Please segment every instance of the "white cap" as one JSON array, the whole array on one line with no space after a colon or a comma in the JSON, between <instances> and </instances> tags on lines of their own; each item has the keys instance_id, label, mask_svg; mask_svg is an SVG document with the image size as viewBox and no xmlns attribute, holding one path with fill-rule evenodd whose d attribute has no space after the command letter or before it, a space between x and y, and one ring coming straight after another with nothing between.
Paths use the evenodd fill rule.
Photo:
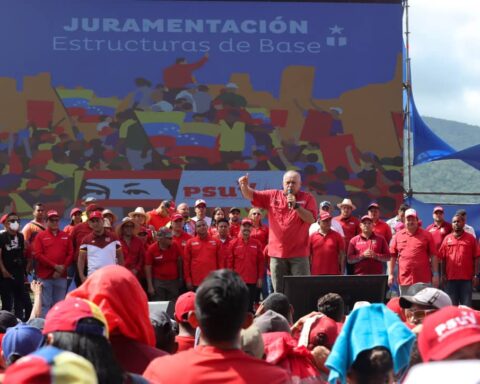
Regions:
<instances>
[{"instance_id":1,"label":"white cap","mask_svg":"<svg viewBox=\"0 0 480 384\"><path fill-rule=\"evenodd\" d=\"M451 306L452 302L449 296L444 292L442 290L430 287L426 287L413 296L404 296L400 297L399 303L402 308L410 308L413 304L417 304L434 307L435 308L440 309L447 306Z\"/></svg>"},{"instance_id":2,"label":"white cap","mask_svg":"<svg viewBox=\"0 0 480 384\"><path fill-rule=\"evenodd\" d=\"M199 199L195 201L195 203L194 207L196 207L201 204L205 204L203 205L207 206L206 201L202 199Z\"/></svg>"},{"instance_id":3,"label":"white cap","mask_svg":"<svg viewBox=\"0 0 480 384\"><path fill-rule=\"evenodd\" d=\"M415 209L410 208L405 211L405 216L406 218L412 216L416 217L417 219L418 217L417 213Z\"/></svg>"}]
</instances>

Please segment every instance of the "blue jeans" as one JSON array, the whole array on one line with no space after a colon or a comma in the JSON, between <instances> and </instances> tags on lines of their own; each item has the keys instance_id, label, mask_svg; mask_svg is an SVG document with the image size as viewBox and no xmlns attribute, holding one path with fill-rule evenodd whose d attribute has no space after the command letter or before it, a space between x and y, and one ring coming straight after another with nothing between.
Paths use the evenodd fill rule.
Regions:
<instances>
[{"instance_id":1,"label":"blue jeans","mask_svg":"<svg viewBox=\"0 0 480 384\"><path fill-rule=\"evenodd\" d=\"M450 296L453 305L457 306L458 305L465 305L471 307L472 303L472 280L448 280L446 286L446 293Z\"/></svg>"},{"instance_id":2,"label":"blue jeans","mask_svg":"<svg viewBox=\"0 0 480 384\"><path fill-rule=\"evenodd\" d=\"M57 279L39 279L42 283L42 293L41 297L42 301L42 313L41 317L44 318L49 310L58 302L64 299L66 295L67 283L67 278L59 278Z\"/></svg>"}]
</instances>

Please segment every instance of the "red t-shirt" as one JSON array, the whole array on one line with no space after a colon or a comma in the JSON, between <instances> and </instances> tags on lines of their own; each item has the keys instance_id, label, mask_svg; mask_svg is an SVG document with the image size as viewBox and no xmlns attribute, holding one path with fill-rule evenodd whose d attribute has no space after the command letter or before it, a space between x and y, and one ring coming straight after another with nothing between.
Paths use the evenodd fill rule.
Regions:
<instances>
[{"instance_id":1,"label":"red t-shirt","mask_svg":"<svg viewBox=\"0 0 480 384\"><path fill-rule=\"evenodd\" d=\"M351 239L355 236L361 234L360 225L360 220L352 215L348 218L343 218L340 214L333 219L339 222L343 230L346 249L348 249L348 245Z\"/></svg>"},{"instance_id":2,"label":"red t-shirt","mask_svg":"<svg viewBox=\"0 0 480 384\"><path fill-rule=\"evenodd\" d=\"M179 260L181 257L181 251L176 244L172 243L170 247L164 250L159 248L158 243L154 243L149 246L145 257L145 266L152 266L152 277L161 280L175 280L179 279Z\"/></svg>"},{"instance_id":3,"label":"red t-shirt","mask_svg":"<svg viewBox=\"0 0 480 384\"><path fill-rule=\"evenodd\" d=\"M63 265L65 268L61 276L61 277L66 278L67 268L73 261L73 245L70 236L59 229L55 236L48 227L46 230L39 232L35 237L33 245L35 260L37 261L36 270L38 277L44 279L51 279L55 270L55 265Z\"/></svg>"},{"instance_id":4,"label":"red t-shirt","mask_svg":"<svg viewBox=\"0 0 480 384\"><path fill-rule=\"evenodd\" d=\"M184 275L186 283L190 283L195 286L199 286L206 276L212 271L218 269L223 268L220 249L220 241L209 236L202 240L199 236L196 236L187 241L185 248L184 263Z\"/></svg>"},{"instance_id":5,"label":"red t-shirt","mask_svg":"<svg viewBox=\"0 0 480 384\"><path fill-rule=\"evenodd\" d=\"M474 275L474 259L479 257L479 251L477 241L471 234L464 232L459 238L455 237L454 233L448 234L445 238L439 250L438 257L446 261L446 270L447 280L471 280Z\"/></svg>"},{"instance_id":6,"label":"red t-shirt","mask_svg":"<svg viewBox=\"0 0 480 384\"><path fill-rule=\"evenodd\" d=\"M384 237L387 242L389 245L392 238L392 234L390 226L385 222L379 219L376 223L373 223L373 232L378 235Z\"/></svg>"},{"instance_id":7,"label":"red t-shirt","mask_svg":"<svg viewBox=\"0 0 480 384\"><path fill-rule=\"evenodd\" d=\"M144 374L145 378L153 382L182 384L209 383L235 384L246 383L264 383L273 384L290 382L287 372L266 362L250 356L240 350L234 349L224 350L209 346L200 346L177 354L163 357L153 360L147 368Z\"/></svg>"},{"instance_id":8,"label":"red t-shirt","mask_svg":"<svg viewBox=\"0 0 480 384\"><path fill-rule=\"evenodd\" d=\"M209 57L202 57L199 61L192 63L183 63L185 64L176 63L164 69L163 74L163 78L165 86L172 89L181 88L185 87L188 83L195 83L192 72L197 69L204 65L207 61Z\"/></svg>"},{"instance_id":9,"label":"red t-shirt","mask_svg":"<svg viewBox=\"0 0 480 384\"><path fill-rule=\"evenodd\" d=\"M347 255L348 262L355 261L357 263L353 263L354 275L383 274L383 262L390 260L390 255L388 246L386 240L382 237L373 233L367 240L362 233L352 238L349 244ZM377 255L376 258L364 257L363 255L365 251L369 250L370 248Z\"/></svg>"},{"instance_id":10,"label":"red t-shirt","mask_svg":"<svg viewBox=\"0 0 480 384\"><path fill-rule=\"evenodd\" d=\"M230 245L233 239L229 236L223 241L219 238L218 233L217 234L212 236L214 238L220 241L220 250L221 268L228 268L227 265L227 261L230 257L231 254Z\"/></svg>"},{"instance_id":11,"label":"red t-shirt","mask_svg":"<svg viewBox=\"0 0 480 384\"><path fill-rule=\"evenodd\" d=\"M323 235L318 232L313 233L310 237L311 272L312 275L337 275L341 273L339 262L339 253L345 250L345 245L343 237L332 229L325 235Z\"/></svg>"},{"instance_id":12,"label":"red t-shirt","mask_svg":"<svg viewBox=\"0 0 480 384\"><path fill-rule=\"evenodd\" d=\"M308 244L310 223L303 221L295 210L289 208L286 197L283 191L279 190L267 190L263 191L255 191L253 195L252 205L268 210L269 229L269 240L268 244L270 256L282 258L303 257L309 255L309 249ZM315 200L311 194L300 191L296 195L296 200L299 205L308 210L313 214L313 218L316 219L317 208Z\"/></svg>"},{"instance_id":13,"label":"red t-shirt","mask_svg":"<svg viewBox=\"0 0 480 384\"><path fill-rule=\"evenodd\" d=\"M170 221L170 217L168 214L164 217L160 215L155 211L157 210L153 210L146 213L148 218L147 224L153 226L157 232L159 228L166 226Z\"/></svg>"},{"instance_id":14,"label":"red t-shirt","mask_svg":"<svg viewBox=\"0 0 480 384\"><path fill-rule=\"evenodd\" d=\"M177 353L188 350L194 347L195 340L195 336L182 336L176 335L175 340L178 344L178 346Z\"/></svg>"},{"instance_id":15,"label":"red t-shirt","mask_svg":"<svg viewBox=\"0 0 480 384\"><path fill-rule=\"evenodd\" d=\"M257 281L263 277L264 267L264 259L262 246L258 241L251 238L245 242L243 238L236 237L230 244L230 254L227 260L227 268L231 269L239 274L246 284L256 284Z\"/></svg>"},{"instance_id":16,"label":"red t-shirt","mask_svg":"<svg viewBox=\"0 0 480 384\"><path fill-rule=\"evenodd\" d=\"M406 229L397 232L390 245L390 252L394 258L398 258L399 272L398 280L400 285L411 285L419 282L430 283L432 273L430 259L430 255L436 255L436 248L431 234L419 227L413 235Z\"/></svg>"},{"instance_id":17,"label":"red t-shirt","mask_svg":"<svg viewBox=\"0 0 480 384\"><path fill-rule=\"evenodd\" d=\"M143 243L137 236L132 236L129 246L122 237L120 240L121 244L125 263L125 267L130 270L134 269L138 272L142 271L144 260L145 252L145 248Z\"/></svg>"},{"instance_id":18,"label":"red t-shirt","mask_svg":"<svg viewBox=\"0 0 480 384\"><path fill-rule=\"evenodd\" d=\"M445 237L450 233L452 232L452 225L449 223L445 221L444 220L440 226L436 225L438 224L433 223L429 225L426 229L426 231L430 232L432 236L437 250L439 250Z\"/></svg>"},{"instance_id":19,"label":"red t-shirt","mask_svg":"<svg viewBox=\"0 0 480 384\"><path fill-rule=\"evenodd\" d=\"M231 223L229 229L229 235L233 238L234 238L238 237L240 230L240 224L238 223Z\"/></svg>"},{"instance_id":20,"label":"red t-shirt","mask_svg":"<svg viewBox=\"0 0 480 384\"><path fill-rule=\"evenodd\" d=\"M252 227L250 237L257 240L261 243L263 249L267 245L269 237L269 230L268 226L260 225L262 226L256 227Z\"/></svg>"}]
</instances>

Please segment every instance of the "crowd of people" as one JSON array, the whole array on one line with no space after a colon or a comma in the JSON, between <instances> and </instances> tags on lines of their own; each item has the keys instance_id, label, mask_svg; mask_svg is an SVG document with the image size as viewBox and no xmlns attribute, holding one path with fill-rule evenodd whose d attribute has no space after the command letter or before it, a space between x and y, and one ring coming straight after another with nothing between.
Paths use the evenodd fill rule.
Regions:
<instances>
[{"instance_id":1,"label":"crowd of people","mask_svg":"<svg viewBox=\"0 0 480 384\"><path fill-rule=\"evenodd\" d=\"M323 200L318 208L313 196L301 190L301 174L290 170L283 176L283 190L253 190L247 174L237 181L244 198L252 203L248 213L238 207L216 208L207 217L207 200L196 200L192 217L189 205L166 200L150 212L139 206L122 219L91 197L70 213L71 222L60 230L60 213L39 202L34 206L33 219L21 228L16 212L5 213L0 220L5 229L0 233L1 302L0 329L5 383L64 382L137 383L254 382L295 383L392 383L419 377L428 366L411 367L423 362L480 358L480 316L472 307L472 290L477 283L479 250L473 229L466 224L466 211L457 211L449 224L440 205L433 210L433 223L425 226L415 210L402 203L395 218L383 222L378 202L372 202L366 212L355 215L356 205L347 197L337 204L341 214L333 217L333 203ZM342 297L332 292L320 298L310 314L296 314L287 297L281 293L286 275L345 275L387 274L390 288L387 305L359 302L349 314ZM155 311L155 302L174 302L174 314Z\"/></svg>"}]
</instances>

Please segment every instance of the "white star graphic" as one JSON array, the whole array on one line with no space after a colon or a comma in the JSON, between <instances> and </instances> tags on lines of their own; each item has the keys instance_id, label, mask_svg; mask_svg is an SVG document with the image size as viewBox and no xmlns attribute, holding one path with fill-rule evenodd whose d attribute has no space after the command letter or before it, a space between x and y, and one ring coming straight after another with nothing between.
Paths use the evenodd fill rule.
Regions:
<instances>
[{"instance_id":1,"label":"white star graphic","mask_svg":"<svg viewBox=\"0 0 480 384\"><path fill-rule=\"evenodd\" d=\"M331 34L342 34L343 29L344 29L343 27L339 27L339 26L335 24L334 26L329 28L331 30Z\"/></svg>"}]
</instances>

